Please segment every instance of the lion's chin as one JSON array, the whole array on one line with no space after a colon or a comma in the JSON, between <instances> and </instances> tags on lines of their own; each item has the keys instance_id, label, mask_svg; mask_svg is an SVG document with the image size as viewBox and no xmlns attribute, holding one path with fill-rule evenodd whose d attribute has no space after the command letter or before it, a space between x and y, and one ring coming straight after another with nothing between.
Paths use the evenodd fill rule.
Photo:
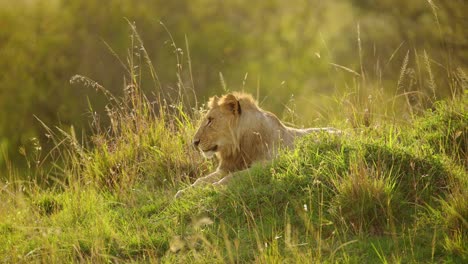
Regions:
<instances>
[{"instance_id":1,"label":"lion's chin","mask_svg":"<svg viewBox=\"0 0 468 264\"><path fill-rule=\"evenodd\" d=\"M215 146L207 150L202 150L202 153L205 158L212 158L215 154L218 149L218 147L216 144Z\"/></svg>"},{"instance_id":2,"label":"lion's chin","mask_svg":"<svg viewBox=\"0 0 468 264\"><path fill-rule=\"evenodd\" d=\"M211 150L209 151L203 151L202 153L205 158L210 159L214 156L216 152L215 151L211 151Z\"/></svg>"}]
</instances>

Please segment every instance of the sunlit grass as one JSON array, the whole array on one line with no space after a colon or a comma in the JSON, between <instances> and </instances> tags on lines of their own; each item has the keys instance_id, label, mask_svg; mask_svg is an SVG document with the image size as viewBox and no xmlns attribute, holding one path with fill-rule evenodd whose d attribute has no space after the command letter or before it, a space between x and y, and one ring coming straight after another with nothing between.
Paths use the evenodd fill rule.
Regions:
<instances>
[{"instance_id":1,"label":"sunlit grass","mask_svg":"<svg viewBox=\"0 0 468 264\"><path fill-rule=\"evenodd\" d=\"M318 134L303 138L294 151L285 151L269 165L256 165L247 172L238 173L230 185L220 188L209 187L190 190L182 199L173 199L176 191L214 167L212 162L204 160L190 145L191 138L202 114L191 88L182 82L182 68L177 73L179 77L178 90L174 93L164 91L134 26L122 96L115 96L97 82L78 76L72 80L100 90L108 99L107 116L92 115L90 139L78 139L73 127L66 131L43 123L46 132L56 147L49 153L42 153L39 143L22 151L29 164L28 177L21 176L12 168L0 188L0 262L92 262L234 263L335 262L341 263L410 262L459 262L467 260L467 197L468 183L466 175L468 124L465 95L458 95L450 100L434 104L434 110L418 111L410 104L400 111L404 118L396 120L395 105L403 105L410 93L398 93L389 98L383 93L350 95L367 87L371 83L361 78L356 79L353 92L338 100L330 98L338 109L349 109L340 115L345 122L337 122L343 131L341 135ZM148 67L156 92L152 97L142 92L140 64L136 67L135 51ZM180 67L185 67L179 48L174 45ZM397 83L397 90L403 89L404 77L402 73ZM459 82L457 89L467 91L466 83ZM103 118L109 125L103 126Z\"/></svg>"}]
</instances>

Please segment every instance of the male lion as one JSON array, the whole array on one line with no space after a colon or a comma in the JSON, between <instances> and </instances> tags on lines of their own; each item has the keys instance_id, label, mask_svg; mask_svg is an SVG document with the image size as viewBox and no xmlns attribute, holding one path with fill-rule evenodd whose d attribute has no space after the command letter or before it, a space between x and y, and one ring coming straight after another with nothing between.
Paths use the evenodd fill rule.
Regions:
<instances>
[{"instance_id":1,"label":"male lion","mask_svg":"<svg viewBox=\"0 0 468 264\"><path fill-rule=\"evenodd\" d=\"M216 171L204 177L198 179L190 186L193 187L204 184L224 184L232 177L232 173L238 171L249 168L255 162L267 161L274 158L280 146L292 149L295 138L317 131L326 131L330 133L339 132L332 128L316 128L298 129L285 126L274 114L261 109L251 95L243 93L226 94L220 98L212 96L208 103L209 109L194 137L193 144L200 149L205 157L210 158L216 155L219 161L219 165ZM186 189L177 192L176 197L180 196Z\"/></svg>"}]
</instances>

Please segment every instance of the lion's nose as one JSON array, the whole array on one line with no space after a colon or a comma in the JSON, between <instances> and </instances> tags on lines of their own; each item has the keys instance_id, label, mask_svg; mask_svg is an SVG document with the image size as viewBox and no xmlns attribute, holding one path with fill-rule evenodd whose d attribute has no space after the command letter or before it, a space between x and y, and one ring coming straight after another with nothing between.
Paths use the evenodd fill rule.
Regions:
<instances>
[{"instance_id":1,"label":"lion's nose","mask_svg":"<svg viewBox=\"0 0 468 264\"><path fill-rule=\"evenodd\" d=\"M199 147L198 146L200 142L200 139L197 139L193 140L193 144L195 147Z\"/></svg>"}]
</instances>

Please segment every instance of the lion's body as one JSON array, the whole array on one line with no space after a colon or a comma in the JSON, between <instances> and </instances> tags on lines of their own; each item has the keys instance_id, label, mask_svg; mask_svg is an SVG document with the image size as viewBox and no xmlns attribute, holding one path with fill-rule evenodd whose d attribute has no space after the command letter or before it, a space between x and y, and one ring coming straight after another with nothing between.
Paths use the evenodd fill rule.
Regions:
<instances>
[{"instance_id":1,"label":"lion's body","mask_svg":"<svg viewBox=\"0 0 468 264\"><path fill-rule=\"evenodd\" d=\"M299 129L288 127L281 122L274 114L261 109L250 95L242 93L227 94L221 98L214 97L209 100L209 109L204 119L194 138L194 144L202 151L205 156L209 157L216 155L219 161L219 165L217 171L207 176L198 179L193 185L195 186L204 183L212 183L217 181L222 177L236 171L247 169L255 162L268 161L275 157L280 147L292 148L294 144L294 140L297 138L315 131L328 131L333 133L336 130L329 128L319 128ZM225 183L230 176L227 176L218 183Z\"/></svg>"}]
</instances>

